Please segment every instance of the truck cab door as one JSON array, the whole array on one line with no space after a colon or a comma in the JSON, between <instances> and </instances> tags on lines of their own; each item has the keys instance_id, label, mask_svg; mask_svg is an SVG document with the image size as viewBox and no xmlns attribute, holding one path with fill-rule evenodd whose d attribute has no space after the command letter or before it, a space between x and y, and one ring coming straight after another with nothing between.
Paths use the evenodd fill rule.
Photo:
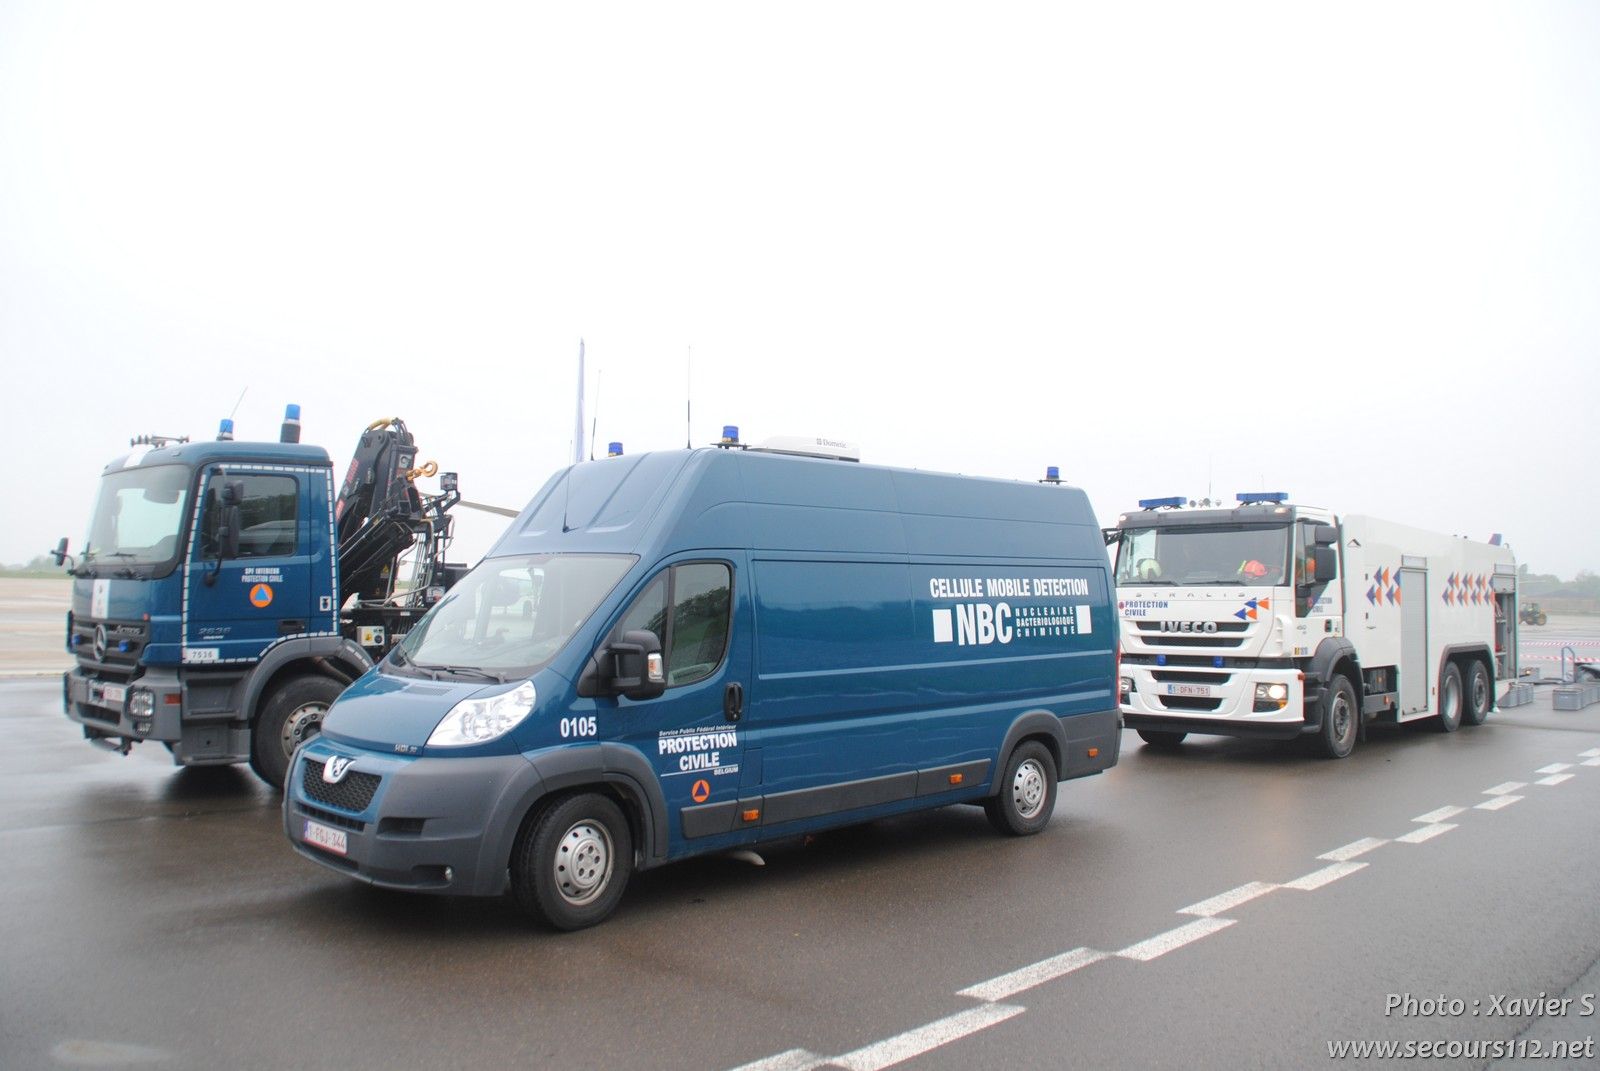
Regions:
<instances>
[{"instance_id":1,"label":"truck cab door","mask_svg":"<svg viewBox=\"0 0 1600 1071\"><path fill-rule=\"evenodd\" d=\"M309 577L311 524L304 504L311 474L298 472L264 471L244 466L210 469L203 481L185 571L182 630L184 663L204 664L257 659L267 646L284 637L309 631L311 604ZM225 502L230 483L238 501Z\"/></svg>"},{"instance_id":2,"label":"truck cab door","mask_svg":"<svg viewBox=\"0 0 1600 1071\"><path fill-rule=\"evenodd\" d=\"M646 700L617 699L616 717L625 741L641 751L652 765L666 804L669 828L668 855L677 856L751 841L756 828L745 828L737 811L745 730L743 719L750 682L752 614L742 561L702 556L670 562L644 584L609 634L612 639L645 628L661 639L667 689L660 695Z\"/></svg>"}]
</instances>

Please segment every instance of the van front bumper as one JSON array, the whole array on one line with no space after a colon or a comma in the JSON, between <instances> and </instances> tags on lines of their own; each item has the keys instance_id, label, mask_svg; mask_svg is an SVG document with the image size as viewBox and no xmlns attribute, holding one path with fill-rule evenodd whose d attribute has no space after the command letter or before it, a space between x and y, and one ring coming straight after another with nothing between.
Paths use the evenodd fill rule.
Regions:
<instances>
[{"instance_id":1,"label":"van front bumper","mask_svg":"<svg viewBox=\"0 0 1600 1071\"><path fill-rule=\"evenodd\" d=\"M298 751L290 768L284 800L284 830L295 850L308 859L353 878L381 887L443 894L495 896L507 889L511 846L528 804L542 792L541 780L533 765L522 755L436 758L409 758L355 749L316 737ZM328 761L336 757L351 763L337 784L322 777Z\"/></svg>"}]
</instances>

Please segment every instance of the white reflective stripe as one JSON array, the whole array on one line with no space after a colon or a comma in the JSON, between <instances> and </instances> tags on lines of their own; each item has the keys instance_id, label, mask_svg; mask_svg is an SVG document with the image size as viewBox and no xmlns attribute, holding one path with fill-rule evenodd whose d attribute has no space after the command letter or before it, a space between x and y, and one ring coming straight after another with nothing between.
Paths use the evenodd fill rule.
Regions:
<instances>
[{"instance_id":1,"label":"white reflective stripe","mask_svg":"<svg viewBox=\"0 0 1600 1071\"><path fill-rule=\"evenodd\" d=\"M1572 768L1572 764L1564 763L1553 763L1535 771L1542 774L1557 774Z\"/></svg>"}]
</instances>

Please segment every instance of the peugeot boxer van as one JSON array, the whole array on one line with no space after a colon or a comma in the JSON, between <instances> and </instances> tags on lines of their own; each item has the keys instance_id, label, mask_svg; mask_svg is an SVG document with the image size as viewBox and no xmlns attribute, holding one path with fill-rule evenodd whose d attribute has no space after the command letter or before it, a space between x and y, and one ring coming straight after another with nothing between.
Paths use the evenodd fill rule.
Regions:
<instances>
[{"instance_id":1,"label":"peugeot boxer van","mask_svg":"<svg viewBox=\"0 0 1600 1071\"><path fill-rule=\"evenodd\" d=\"M294 849L313 861L374 885L431 893L514 896L521 907L560 930L583 928L609 916L634 870L917 809L978 803L1003 834L1036 834L1051 817L1058 782L1104 771L1118 761L1117 622L1103 537L1083 491L1064 485L969 478L752 449L702 448L579 463L552 476L482 562L329 709L321 734L297 750L287 782L283 820Z\"/></svg>"}]
</instances>

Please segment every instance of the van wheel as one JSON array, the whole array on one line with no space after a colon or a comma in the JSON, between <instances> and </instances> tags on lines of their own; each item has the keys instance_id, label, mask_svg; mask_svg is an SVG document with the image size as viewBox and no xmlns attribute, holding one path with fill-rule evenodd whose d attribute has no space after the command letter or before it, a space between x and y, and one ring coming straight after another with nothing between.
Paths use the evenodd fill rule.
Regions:
<instances>
[{"instance_id":1,"label":"van wheel","mask_svg":"<svg viewBox=\"0 0 1600 1071\"><path fill-rule=\"evenodd\" d=\"M997 794L984 801L985 812L990 822L998 832L1016 836L1031 835L1043 829L1048 822L1054 806L1057 783L1056 765L1048 748L1036 741L1027 741L1015 749L1008 763Z\"/></svg>"},{"instance_id":2,"label":"van wheel","mask_svg":"<svg viewBox=\"0 0 1600 1071\"><path fill-rule=\"evenodd\" d=\"M343 690L343 686L330 678L318 675L306 675L291 680L276 690L261 710L252 729L250 766L261 778L275 788L282 789L290 760L296 748L319 733L327 710Z\"/></svg>"},{"instance_id":3,"label":"van wheel","mask_svg":"<svg viewBox=\"0 0 1600 1071\"><path fill-rule=\"evenodd\" d=\"M1436 716L1436 726L1441 732L1450 733L1455 731L1461 726L1463 709L1463 688L1460 670L1454 662L1446 664L1439 686L1440 713Z\"/></svg>"},{"instance_id":4,"label":"van wheel","mask_svg":"<svg viewBox=\"0 0 1600 1071\"><path fill-rule=\"evenodd\" d=\"M1465 705L1462 712L1462 718L1465 724L1472 726L1482 725L1493 709L1493 688L1487 668L1482 661L1474 660L1470 663L1467 675L1465 695Z\"/></svg>"},{"instance_id":5,"label":"van wheel","mask_svg":"<svg viewBox=\"0 0 1600 1071\"><path fill-rule=\"evenodd\" d=\"M1184 732L1179 732L1141 729L1136 731L1146 745L1158 750L1177 750L1188 734Z\"/></svg>"},{"instance_id":6,"label":"van wheel","mask_svg":"<svg viewBox=\"0 0 1600 1071\"><path fill-rule=\"evenodd\" d=\"M1322 728L1316 739L1321 753L1327 758L1340 759L1348 757L1352 752L1356 743L1359 725L1359 716L1355 690L1344 675L1334 675L1329 682Z\"/></svg>"},{"instance_id":7,"label":"van wheel","mask_svg":"<svg viewBox=\"0 0 1600 1071\"><path fill-rule=\"evenodd\" d=\"M520 907L557 930L570 931L592 926L609 917L619 902L633 870L633 843L628 823L620 808L610 798L594 793L582 793L551 803L526 824L513 855L511 874L513 892Z\"/></svg>"}]
</instances>

